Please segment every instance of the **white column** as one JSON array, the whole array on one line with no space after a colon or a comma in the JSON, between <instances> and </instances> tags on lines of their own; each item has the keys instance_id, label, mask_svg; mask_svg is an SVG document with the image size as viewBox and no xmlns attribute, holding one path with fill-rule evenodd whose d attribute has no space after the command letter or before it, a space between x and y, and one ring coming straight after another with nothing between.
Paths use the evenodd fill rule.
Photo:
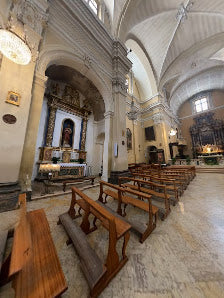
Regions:
<instances>
[{"instance_id":1,"label":"white column","mask_svg":"<svg viewBox=\"0 0 224 298\"><path fill-rule=\"evenodd\" d=\"M35 157L36 144L39 126L39 123L42 109L42 105L44 96L45 88L45 84L47 77L41 75L35 74L32 91L32 96L28 122L25 140L24 143L23 152L21 162L19 180L23 191L31 191L31 180L33 168Z\"/></svg>"},{"instance_id":2,"label":"white column","mask_svg":"<svg viewBox=\"0 0 224 298\"><path fill-rule=\"evenodd\" d=\"M102 180L107 181L108 181L109 176L111 171L111 166L113 151L112 145L113 129L113 119L114 113L111 111L109 111L104 114L105 118L105 139L104 143L103 162L103 171Z\"/></svg>"}]
</instances>

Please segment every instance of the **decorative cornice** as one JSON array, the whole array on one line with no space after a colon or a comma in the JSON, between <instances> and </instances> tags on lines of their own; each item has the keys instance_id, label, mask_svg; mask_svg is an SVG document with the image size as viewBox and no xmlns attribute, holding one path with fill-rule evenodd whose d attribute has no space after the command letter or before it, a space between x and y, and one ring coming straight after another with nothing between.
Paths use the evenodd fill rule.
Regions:
<instances>
[{"instance_id":1,"label":"decorative cornice","mask_svg":"<svg viewBox=\"0 0 224 298\"><path fill-rule=\"evenodd\" d=\"M56 0L50 5L48 27L69 44L71 48L73 48L76 53L78 52L87 68L90 68L93 64L97 66L99 70L111 79L113 77L112 60L113 39L105 30L104 26L99 22L83 1L72 1L72 7L68 5L69 0L60 1ZM96 35L96 27L97 27L99 31ZM66 18L67 22L63 22ZM97 52L99 56L95 55ZM85 17L87 13L88 17Z\"/></svg>"}]
</instances>

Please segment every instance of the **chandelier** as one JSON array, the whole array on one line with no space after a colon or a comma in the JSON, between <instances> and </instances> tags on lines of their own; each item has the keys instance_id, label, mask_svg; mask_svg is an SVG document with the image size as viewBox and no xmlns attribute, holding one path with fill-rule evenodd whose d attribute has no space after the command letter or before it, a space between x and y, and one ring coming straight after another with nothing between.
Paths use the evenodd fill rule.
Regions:
<instances>
[{"instance_id":1,"label":"chandelier","mask_svg":"<svg viewBox=\"0 0 224 298\"><path fill-rule=\"evenodd\" d=\"M31 52L29 48L22 39L15 34L7 30L1 29L0 30L0 50L2 53L4 55L9 59L15 63L18 64L22 65L26 65L30 62L31 58Z\"/></svg>"},{"instance_id":2,"label":"chandelier","mask_svg":"<svg viewBox=\"0 0 224 298\"><path fill-rule=\"evenodd\" d=\"M134 105L134 101L132 96L131 108L129 112L127 114L128 119L133 121L137 119L138 112L137 111Z\"/></svg>"}]
</instances>

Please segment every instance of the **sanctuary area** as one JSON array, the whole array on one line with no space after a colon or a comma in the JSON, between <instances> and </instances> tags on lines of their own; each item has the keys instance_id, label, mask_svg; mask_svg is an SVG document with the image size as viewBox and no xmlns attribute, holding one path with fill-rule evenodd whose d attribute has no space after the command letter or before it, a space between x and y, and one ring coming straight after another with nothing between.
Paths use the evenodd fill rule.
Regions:
<instances>
[{"instance_id":1,"label":"sanctuary area","mask_svg":"<svg viewBox=\"0 0 224 298\"><path fill-rule=\"evenodd\" d=\"M224 297L224 257L223 253L224 227L224 178L224 2L218 0L0 0L0 247L0 297L144 297Z\"/></svg>"}]
</instances>

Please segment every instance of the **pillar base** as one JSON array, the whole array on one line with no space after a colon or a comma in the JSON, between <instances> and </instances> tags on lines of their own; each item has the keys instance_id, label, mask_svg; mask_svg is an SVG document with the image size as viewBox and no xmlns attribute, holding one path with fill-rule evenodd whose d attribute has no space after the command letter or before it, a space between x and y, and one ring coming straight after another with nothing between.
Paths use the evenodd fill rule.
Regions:
<instances>
[{"instance_id":1,"label":"pillar base","mask_svg":"<svg viewBox=\"0 0 224 298\"><path fill-rule=\"evenodd\" d=\"M0 183L0 213L3 212L13 210L17 208L18 198L19 194L21 190L19 185L18 182L13 182L15 183Z\"/></svg>"},{"instance_id":2,"label":"pillar base","mask_svg":"<svg viewBox=\"0 0 224 298\"><path fill-rule=\"evenodd\" d=\"M123 176L124 177L128 177L126 176L130 177L131 176L131 172L130 174L129 170L126 170L122 171L112 171L110 175L110 179L109 177L108 182L114 184L118 184L118 178Z\"/></svg>"}]
</instances>

